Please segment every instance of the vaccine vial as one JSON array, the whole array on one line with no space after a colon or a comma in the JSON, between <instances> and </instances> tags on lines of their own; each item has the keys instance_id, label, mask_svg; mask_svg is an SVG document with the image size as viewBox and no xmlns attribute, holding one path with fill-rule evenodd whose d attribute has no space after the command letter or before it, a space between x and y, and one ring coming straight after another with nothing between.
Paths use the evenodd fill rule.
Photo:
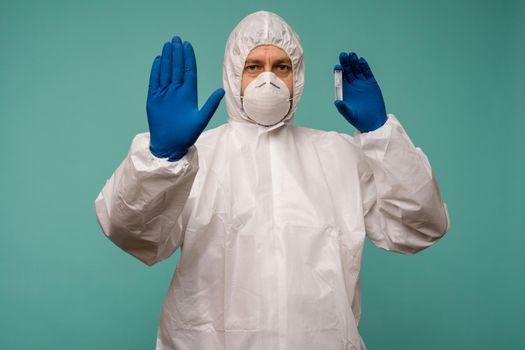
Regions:
<instances>
[{"instance_id":1,"label":"vaccine vial","mask_svg":"<svg viewBox=\"0 0 525 350\"><path fill-rule=\"evenodd\" d=\"M335 96L335 100L341 100L343 99L343 95L342 76L342 70L340 69L334 69L334 78Z\"/></svg>"}]
</instances>

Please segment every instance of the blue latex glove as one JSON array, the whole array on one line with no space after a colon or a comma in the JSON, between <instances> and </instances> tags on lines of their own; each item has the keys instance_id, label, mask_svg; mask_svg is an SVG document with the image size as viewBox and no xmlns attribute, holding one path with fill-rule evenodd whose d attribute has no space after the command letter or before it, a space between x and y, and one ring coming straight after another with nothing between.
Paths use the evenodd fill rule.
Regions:
<instances>
[{"instance_id":1,"label":"blue latex glove","mask_svg":"<svg viewBox=\"0 0 525 350\"><path fill-rule=\"evenodd\" d=\"M334 69L338 69L343 71L343 100L336 100L335 105L340 113L345 117L345 119L361 132L367 132L375 130L382 126L387 121L387 116L384 102L380 88L376 81L366 60L362 57L358 59L357 55L353 52L348 53L342 51L339 57L340 65L336 65Z\"/></svg>"},{"instance_id":2,"label":"blue latex glove","mask_svg":"<svg viewBox=\"0 0 525 350\"><path fill-rule=\"evenodd\" d=\"M150 132L150 151L157 157L175 161L183 157L190 146L194 144L215 112L224 94L224 90L220 88L213 92L202 108L198 110L197 79L197 70L194 50L189 42L182 42L180 37L174 36L171 42L165 43L162 52L162 56L156 56L152 66L146 107Z\"/></svg>"}]
</instances>

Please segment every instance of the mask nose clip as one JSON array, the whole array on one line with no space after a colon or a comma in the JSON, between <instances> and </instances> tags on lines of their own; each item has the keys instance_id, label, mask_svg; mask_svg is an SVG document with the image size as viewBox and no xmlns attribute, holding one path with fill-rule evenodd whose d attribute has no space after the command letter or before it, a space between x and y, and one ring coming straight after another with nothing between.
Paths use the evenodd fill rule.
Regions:
<instances>
[{"instance_id":1,"label":"mask nose clip","mask_svg":"<svg viewBox=\"0 0 525 350\"><path fill-rule=\"evenodd\" d=\"M281 87L274 83L270 81L271 82L264 82L256 86L255 87L255 88L259 88L267 84L269 84L278 89L282 88Z\"/></svg>"}]
</instances>

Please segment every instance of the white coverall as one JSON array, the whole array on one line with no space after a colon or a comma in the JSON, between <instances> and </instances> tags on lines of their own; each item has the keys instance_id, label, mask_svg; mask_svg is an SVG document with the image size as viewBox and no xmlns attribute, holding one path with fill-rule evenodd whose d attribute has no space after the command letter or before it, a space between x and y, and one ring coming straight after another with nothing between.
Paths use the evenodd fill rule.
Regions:
<instances>
[{"instance_id":1,"label":"white coverall","mask_svg":"<svg viewBox=\"0 0 525 350\"><path fill-rule=\"evenodd\" d=\"M377 246L390 251L412 254L428 247L442 237L449 227L448 213L425 153L413 145L398 120L390 113L386 124L375 131L350 135L295 126L290 124L303 90L304 72L303 51L298 37L282 18L272 13L262 11L250 15L241 21L229 37L224 56L223 81L229 118L227 123L203 133L182 159L172 162L154 157L149 150L149 133L141 133L134 138L128 155L107 182L96 200L96 214L105 234L119 247L150 266L167 258L180 246L181 254L160 317L156 349L162 350L329 350L366 349L357 327L361 316L359 274L365 235ZM291 58L294 76L292 113L283 122L271 127L259 126L249 121L241 108L239 98L244 61L251 49L261 44L273 44L283 49Z\"/></svg>"}]
</instances>

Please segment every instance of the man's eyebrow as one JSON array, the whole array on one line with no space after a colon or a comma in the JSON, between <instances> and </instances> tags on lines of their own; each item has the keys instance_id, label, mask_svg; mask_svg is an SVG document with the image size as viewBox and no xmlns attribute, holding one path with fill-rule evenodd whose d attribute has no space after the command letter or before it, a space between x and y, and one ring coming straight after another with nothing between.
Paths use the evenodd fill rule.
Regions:
<instances>
[{"instance_id":1,"label":"man's eyebrow","mask_svg":"<svg viewBox=\"0 0 525 350\"><path fill-rule=\"evenodd\" d=\"M264 65L265 61L260 59L254 58L248 58L245 63L245 66L249 64L257 64ZM279 64L286 63L291 64L291 60L288 58L282 58L275 61L274 64Z\"/></svg>"},{"instance_id":2,"label":"man's eyebrow","mask_svg":"<svg viewBox=\"0 0 525 350\"><path fill-rule=\"evenodd\" d=\"M246 60L245 65L254 63L259 64L264 64L264 61L259 59L250 58Z\"/></svg>"},{"instance_id":3,"label":"man's eyebrow","mask_svg":"<svg viewBox=\"0 0 525 350\"><path fill-rule=\"evenodd\" d=\"M283 58L276 60L275 63L276 64L286 63L291 64L291 60L288 58Z\"/></svg>"}]
</instances>

